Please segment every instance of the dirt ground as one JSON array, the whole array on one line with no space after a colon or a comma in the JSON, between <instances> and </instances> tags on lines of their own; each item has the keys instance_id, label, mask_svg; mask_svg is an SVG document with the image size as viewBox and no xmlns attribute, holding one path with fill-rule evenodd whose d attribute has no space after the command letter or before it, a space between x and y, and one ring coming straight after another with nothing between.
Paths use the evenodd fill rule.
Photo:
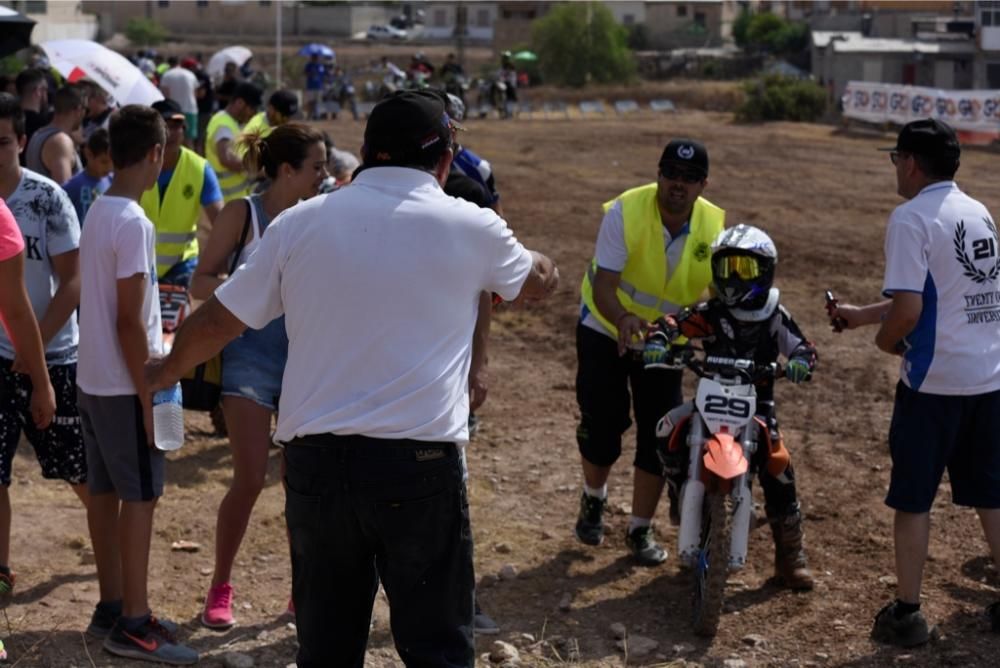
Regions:
<instances>
[{"instance_id":1,"label":"dirt ground","mask_svg":"<svg viewBox=\"0 0 1000 668\"><path fill-rule=\"evenodd\" d=\"M926 648L903 652L874 645L867 637L874 614L893 594L891 515L882 502L890 471L886 439L897 363L874 349L871 331L833 335L826 324L822 296L827 287L847 302L873 300L880 294L884 221L899 200L888 156L873 149L891 142L888 136L847 135L831 126L800 124L736 125L728 115L695 111L660 116L644 111L634 116L563 120L471 121L462 141L494 163L508 221L527 245L552 255L565 279L555 298L541 306L501 313L495 318L490 367L492 383L480 433L469 449L470 485L481 603L503 627L499 638L520 646L522 664L535 666L718 665L735 658L750 666L996 666L997 637L989 633L982 606L996 599L997 581L974 513L952 507L946 486L933 513L933 535L925 577L924 610L942 633ZM747 568L730 579L720 633L711 643L692 636L688 620L690 584L673 557L656 569L635 568L627 558L623 539L631 491L632 433L611 481L608 539L599 549L578 544L572 533L581 485L574 431L576 423L574 326L578 315L579 281L594 246L602 202L629 187L653 180L660 151L669 138L684 135L705 140L713 165L706 196L727 210L729 221L759 224L773 235L780 252L778 279L785 303L821 351L815 382L799 388L778 384L779 412L797 468L805 516L807 551L819 584L813 593L793 594L772 584L772 545L767 529L753 532ZM170 460L167 490L158 510L153 541L150 589L154 610L183 624L182 636L203 653L203 665L217 665L229 651L248 654L259 667L293 664L296 639L284 612L290 585L277 450L235 570L237 627L222 634L202 629L196 621L211 572L215 511L231 477L227 441L209 435L205 415L188 414L190 442ZM0 629L15 666L133 665L110 657L81 635L98 594L83 512L67 488L41 479L31 455L22 453L15 462L12 565L19 575L17 592ZM1000 209L994 178L995 154L967 150L958 181L996 213ZM380 594L367 664L382 668L399 665ZM616 647L611 623L659 644L640 658ZM340 146L358 148L363 126L342 120L326 125ZM672 552L677 537L661 509L656 528ZM193 540L202 546L196 553L171 552L172 541ZM488 653L495 637L477 640L479 656ZM513 580L496 577L508 563L518 572Z\"/></svg>"}]
</instances>

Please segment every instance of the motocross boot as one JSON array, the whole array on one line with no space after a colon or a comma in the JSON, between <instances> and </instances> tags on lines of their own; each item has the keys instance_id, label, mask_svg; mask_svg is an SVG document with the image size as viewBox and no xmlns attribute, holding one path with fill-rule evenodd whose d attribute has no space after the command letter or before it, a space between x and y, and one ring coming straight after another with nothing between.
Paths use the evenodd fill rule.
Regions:
<instances>
[{"instance_id":1,"label":"motocross boot","mask_svg":"<svg viewBox=\"0 0 1000 668\"><path fill-rule=\"evenodd\" d=\"M785 586L797 591L803 591L812 590L815 584L813 576L807 565L806 557L802 547L803 537L801 512L797 510L793 513L779 517L768 517L775 544L775 574Z\"/></svg>"}]
</instances>

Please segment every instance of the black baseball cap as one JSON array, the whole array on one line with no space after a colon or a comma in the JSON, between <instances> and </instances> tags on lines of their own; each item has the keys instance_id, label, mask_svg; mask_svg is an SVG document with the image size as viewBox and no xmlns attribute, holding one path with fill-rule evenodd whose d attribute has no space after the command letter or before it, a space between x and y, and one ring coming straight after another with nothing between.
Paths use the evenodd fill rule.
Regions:
<instances>
[{"instance_id":1,"label":"black baseball cap","mask_svg":"<svg viewBox=\"0 0 1000 668\"><path fill-rule=\"evenodd\" d=\"M376 104L369 116L364 135L363 159L365 167L412 164L433 151L440 151L451 145L453 129L463 129L447 115L442 95L430 90L407 90L396 92Z\"/></svg>"},{"instance_id":2,"label":"black baseball cap","mask_svg":"<svg viewBox=\"0 0 1000 668\"><path fill-rule=\"evenodd\" d=\"M164 99L153 103L152 108L161 114L162 118L166 121L173 120L178 120L185 121L186 117L178 103L170 99Z\"/></svg>"},{"instance_id":3,"label":"black baseball cap","mask_svg":"<svg viewBox=\"0 0 1000 668\"><path fill-rule=\"evenodd\" d=\"M268 104L274 108L278 112L287 118L293 117L298 112L298 98L293 92L286 90L278 90L273 93L268 100Z\"/></svg>"},{"instance_id":4,"label":"black baseball cap","mask_svg":"<svg viewBox=\"0 0 1000 668\"><path fill-rule=\"evenodd\" d=\"M662 167L669 164L684 166L700 172L707 177L709 168L709 162L707 150L700 142L690 139L683 138L670 141L665 148L657 166Z\"/></svg>"},{"instance_id":5,"label":"black baseball cap","mask_svg":"<svg viewBox=\"0 0 1000 668\"><path fill-rule=\"evenodd\" d=\"M895 151L930 157L957 158L960 156L961 148L954 129L947 124L937 119L929 118L910 122L903 126L898 135L896 146L878 149L884 151Z\"/></svg>"},{"instance_id":6,"label":"black baseball cap","mask_svg":"<svg viewBox=\"0 0 1000 668\"><path fill-rule=\"evenodd\" d=\"M247 82L241 82L235 88L232 95L232 99L240 99L246 102L247 104L255 109L260 107L262 100L262 91L258 87L251 83Z\"/></svg>"}]
</instances>

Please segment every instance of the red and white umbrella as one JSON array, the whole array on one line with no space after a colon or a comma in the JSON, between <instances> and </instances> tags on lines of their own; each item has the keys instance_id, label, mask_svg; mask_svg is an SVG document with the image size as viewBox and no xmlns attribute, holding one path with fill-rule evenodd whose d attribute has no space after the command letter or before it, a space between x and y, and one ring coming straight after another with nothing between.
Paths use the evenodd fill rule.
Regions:
<instances>
[{"instance_id":1,"label":"red and white umbrella","mask_svg":"<svg viewBox=\"0 0 1000 668\"><path fill-rule=\"evenodd\" d=\"M93 81L112 96L119 105L133 104L149 105L163 99L163 95L151 81L145 77L139 69L123 56L93 41L71 39L49 41L41 44L49 59L51 64L68 82L72 83L85 78Z\"/></svg>"}]
</instances>

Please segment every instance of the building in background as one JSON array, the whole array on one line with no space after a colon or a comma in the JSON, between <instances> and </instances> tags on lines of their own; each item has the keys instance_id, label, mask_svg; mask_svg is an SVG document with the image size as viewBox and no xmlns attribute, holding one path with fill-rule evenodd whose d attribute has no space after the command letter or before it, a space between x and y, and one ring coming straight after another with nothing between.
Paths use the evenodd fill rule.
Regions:
<instances>
[{"instance_id":1,"label":"building in background","mask_svg":"<svg viewBox=\"0 0 1000 668\"><path fill-rule=\"evenodd\" d=\"M96 17L84 13L80 2L35 0L0 0L0 5L9 7L25 15L36 22L32 35L32 42L37 43L61 39L94 39L98 33L98 23Z\"/></svg>"},{"instance_id":2,"label":"building in background","mask_svg":"<svg viewBox=\"0 0 1000 668\"><path fill-rule=\"evenodd\" d=\"M429 2L418 4L424 12L424 22L422 30L419 35L420 39L441 40L450 40L456 37L456 29L460 12L465 9L465 39L476 42L494 42L494 27L498 14L498 2Z\"/></svg>"},{"instance_id":3,"label":"building in background","mask_svg":"<svg viewBox=\"0 0 1000 668\"><path fill-rule=\"evenodd\" d=\"M973 38L935 40L927 39L870 37L858 32L812 31L812 72L816 80L827 89L830 103L839 99L849 81L864 81L923 86L947 89L972 89L974 82L974 66L977 56L976 44Z\"/></svg>"},{"instance_id":4,"label":"building in background","mask_svg":"<svg viewBox=\"0 0 1000 668\"><path fill-rule=\"evenodd\" d=\"M1000 1L992 0L981 0L975 5L974 16L979 50L975 65L975 71L973 76L975 88L1000 90Z\"/></svg>"},{"instance_id":5,"label":"building in background","mask_svg":"<svg viewBox=\"0 0 1000 668\"><path fill-rule=\"evenodd\" d=\"M684 48L704 48L719 47L732 39L732 24L742 10L742 3L731 0L664 0L645 2L645 22L649 48L662 50Z\"/></svg>"},{"instance_id":6,"label":"building in background","mask_svg":"<svg viewBox=\"0 0 1000 668\"><path fill-rule=\"evenodd\" d=\"M283 35L346 38L365 32L372 25L385 25L399 13L399 3L375 2L346 2L318 5L301 2L274 2L270 0L150 0L134 2L115 0L82 0L83 11L99 16L102 38L106 39L115 33L122 33L129 20L139 18L154 19L171 34L189 37L208 37L220 40L235 38L245 41L273 39L275 32L277 11L281 11Z\"/></svg>"}]
</instances>

